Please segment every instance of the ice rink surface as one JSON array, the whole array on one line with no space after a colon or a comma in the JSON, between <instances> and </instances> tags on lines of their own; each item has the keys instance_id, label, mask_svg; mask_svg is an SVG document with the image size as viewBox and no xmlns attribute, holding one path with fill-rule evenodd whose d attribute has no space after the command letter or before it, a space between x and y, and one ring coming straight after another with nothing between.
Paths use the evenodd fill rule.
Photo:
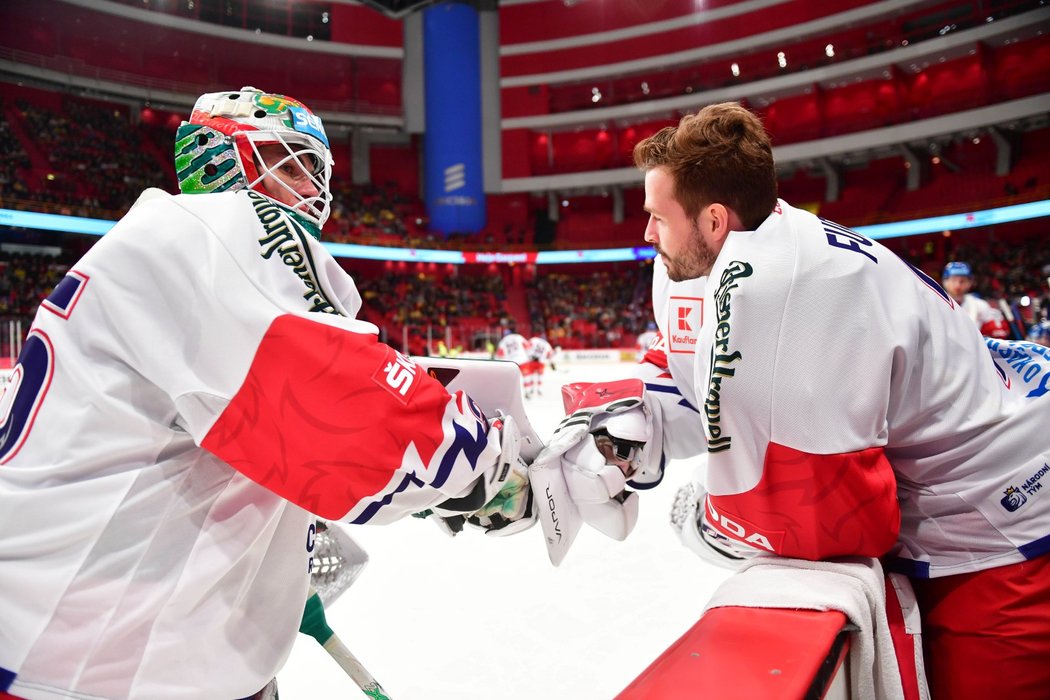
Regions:
<instances>
[{"instance_id":1,"label":"ice rink surface","mask_svg":"<svg viewBox=\"0 0 1050 700\"><path fill-rule=\"evenodd\" d=\"M390 525L353 529L354 536L371 558L358 581L327 611L328 622L349 648L395 700L610 700L697 620L712 592L730 573L702 561L679 543L667 521L676 488L694 473L694 463L672 462L661 486L641 494L639 523L625 542L614 542L585 525L560 567L550 565L539 525L510 538L494 538L470 528L452 539L431 522L413 518ZM315 641L300 634L287 664L278 676L281 700L318 700L365 697ZM543 396L527 400L529 416L541 437L547 438L563 414L559 390L562 383L619 378L625 370L623 364L572 364L546 374Z\"/></svg>"}]
</instances>

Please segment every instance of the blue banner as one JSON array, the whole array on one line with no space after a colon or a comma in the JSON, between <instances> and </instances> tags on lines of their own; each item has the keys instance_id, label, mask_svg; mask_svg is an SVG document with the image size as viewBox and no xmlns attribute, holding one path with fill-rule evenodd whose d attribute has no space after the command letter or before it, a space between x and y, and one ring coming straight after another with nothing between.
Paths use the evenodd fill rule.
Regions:
<instances>
[{"instance_id":1,"label":"blue banner","mask_svg":"<svg viewBox=\"0 0 1050 700\"><path fill-rule=\"evenodd\" d=\"M425 200L431 227L446 234L453 232L479 232L487 223L483 188L479 21L476 9L468 4L449 2L429 7L423 13L425 108L424 164Z\"/></svg>"}]
</instances>

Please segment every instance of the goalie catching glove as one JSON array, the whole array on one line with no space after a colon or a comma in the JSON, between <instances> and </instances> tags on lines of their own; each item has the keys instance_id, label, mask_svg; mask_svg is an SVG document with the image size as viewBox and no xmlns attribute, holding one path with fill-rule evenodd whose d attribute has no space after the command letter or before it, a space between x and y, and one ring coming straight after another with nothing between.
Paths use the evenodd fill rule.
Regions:
<instances>
[{"instance_id":1,"label":"goalie catching glove","mask_svg":"<svg viewBox=\"0 0 1050 700\"><path fill-rule=\"evenodd\" d=\"M707 507L707 491L699 480L680 487L675 497L670 516L671 525L684 545L705 561L727 569L737 570L742 562L756 555L759 551L728 537L711 524Z\"/></svg>"},{"instance_id":2,"label":"goalie catching glove","mask_svg":"<svg viewBox=\"0 0 1050 700\"><path fill-rule=\"evenodd\" d=\"M569 494L583 521L613 539L623 540L635 526L638 514L638 495L626 487L638 483L651 483L659 480L662 464L662 436L656 416L646 401L644 383L637 378L600 384L578 383L563 386L563 396L568 414L555 430L548 445L534 461L532 469L561 469Z\"/></svg>"},{"instance_id":3,"label":"goalie catching glove","mask_svg":"<svg viewBox=\"0 0 1050 700\"><path fill-rule=\"evenodd\" d=\"M488 535L503 536L518 533L531 527L537 521L532 490L527 476L528 466L520 457L520 434L512 416L501 415L489 420L489 442L497 441L501 450L494 465L474 482L470 490L464 495L441 502L431 509L449 533L454 535L461 531L465 523L484 530Z\"/></svg>"}]
</instances>

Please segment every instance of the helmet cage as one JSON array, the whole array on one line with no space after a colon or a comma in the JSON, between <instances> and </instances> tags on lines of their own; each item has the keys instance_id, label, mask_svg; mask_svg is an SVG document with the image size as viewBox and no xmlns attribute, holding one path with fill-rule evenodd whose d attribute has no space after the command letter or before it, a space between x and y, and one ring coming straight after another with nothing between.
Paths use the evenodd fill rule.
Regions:
<instances>
[{"instance_id":1,"label":"helmet cage","mask_svg":"<svg viewBox=\"0 0 1050 700\"><path fill-rule=\"evenodd\" d=\"M308 136L275 132L253 131L244 131L233 134L247 187L276 202L292 209L321 227L330 214L331 194L329 186L333 162L328 149L319 150ZM268 145L278 145L283 147L283 154L268 165L260 147ZM305 197L288 181L297 185L308 182L318 194ZM288 197L297 204L288 204Z\"/></svg>"}]
</instances>

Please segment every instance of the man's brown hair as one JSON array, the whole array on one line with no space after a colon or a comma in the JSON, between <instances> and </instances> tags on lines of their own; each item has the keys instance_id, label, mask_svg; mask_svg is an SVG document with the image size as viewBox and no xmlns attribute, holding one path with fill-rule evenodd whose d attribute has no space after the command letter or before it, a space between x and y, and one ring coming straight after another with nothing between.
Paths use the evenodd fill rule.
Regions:
<instances>
[{"instance_id":1,"label":"man's brown hair","mask_svg":"<svg viewBox=\"0 0 1050 700\"><path fill-rule=\"evenodd\" d=\"M667 127L637 144L633 152L635 166L646 171L663 166L673 178L675 198L690 218L695 218L703 207L712 203L721 203L736 213L749 230L756 228L766 219L776 205L777 185L770 139L758 117L737 103L730 102L706 106L696 113L683 117L677 127Z\"/></svg>"}]
</instances>

